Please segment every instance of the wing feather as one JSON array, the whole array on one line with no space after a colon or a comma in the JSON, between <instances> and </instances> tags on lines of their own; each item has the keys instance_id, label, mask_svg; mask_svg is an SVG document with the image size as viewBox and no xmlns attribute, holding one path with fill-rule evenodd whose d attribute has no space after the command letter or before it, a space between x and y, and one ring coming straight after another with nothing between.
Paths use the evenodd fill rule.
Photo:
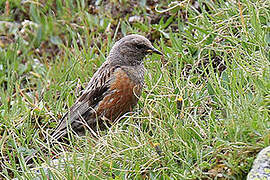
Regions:
<instances>
[{"instance_id":1,"label":"wing feather","mask_svg":"<svg viewBox=\"0 0 270 180\"><path fill-rule=\"evenodd\" d=\"M51 135L54 140L57 140L64 136L66 136L68 132L69 126L75 131L80 130L78 129L83 128L83 124L85 124L83 120L87 121L87 125L88 124L94 123L96 119L95 116L95 108L101 100L105 97L110 86L111 81L114 81L115 78L114 73L116 69L121 68L118 66L110 67L109 64L104 63L99 69L93 76L88 85L80 97L76 101L69 111L64 115L56 129Z\"/></svg>"}]
</instances>

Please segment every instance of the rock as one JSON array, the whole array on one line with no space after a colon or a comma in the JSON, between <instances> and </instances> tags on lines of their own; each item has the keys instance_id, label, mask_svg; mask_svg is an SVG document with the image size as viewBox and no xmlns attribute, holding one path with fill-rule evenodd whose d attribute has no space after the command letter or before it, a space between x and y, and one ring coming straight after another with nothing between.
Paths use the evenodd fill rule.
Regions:
<instances>
[{"instance_id":1,"label":"rock","mask_svg":"<svg viewBox=\"0 0 270 180\"><path fill-rule=\"evenodd\" d=\"M270 146L269 146L260 151L260 152L254 162L252 168L247 177L247 180L270 180Z\"/></svg>"}]
</instances>

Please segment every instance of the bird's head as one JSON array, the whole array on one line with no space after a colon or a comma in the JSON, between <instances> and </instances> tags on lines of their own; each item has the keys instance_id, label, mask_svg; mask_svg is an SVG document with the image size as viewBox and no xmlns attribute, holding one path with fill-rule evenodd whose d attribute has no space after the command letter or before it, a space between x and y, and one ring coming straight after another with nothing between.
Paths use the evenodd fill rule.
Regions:
<instances>
[{"instance_id":1,"label":"bird's head","mask_svg":"<svg viewBox=\"0 0 270 180\"><path fill-rule=\"evenodd\" d=\"M121 63L128 63L131 65L141 64L143 60L143 59L147 54L156 53L162 55L162 53L155 48L154 47L148 39L140 35L134 35L129 35L124 37L115 43L115 45L113 46L109 56L111 60L115 61L114 58L115 60L116 54L118 57L116 61L122 61Z\"/></svg>"}]
</instances>

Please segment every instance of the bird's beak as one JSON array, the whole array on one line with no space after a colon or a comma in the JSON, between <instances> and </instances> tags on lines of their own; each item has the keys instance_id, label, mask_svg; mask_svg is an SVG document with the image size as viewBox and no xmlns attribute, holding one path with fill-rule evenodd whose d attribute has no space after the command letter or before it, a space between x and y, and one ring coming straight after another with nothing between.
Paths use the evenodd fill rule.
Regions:
<instances>
[{"instance_id":1,"label":"bird's beak","mask_svg":"<svg viewBox=\"0 0 270 180\"><path fill-rule=\"evenodd\" d=\"M150 53L155 53L161 55L163 55L163 53L162 53L155 48L153 47L152 47L146 51Z\"/></svg>"}]
</instances>

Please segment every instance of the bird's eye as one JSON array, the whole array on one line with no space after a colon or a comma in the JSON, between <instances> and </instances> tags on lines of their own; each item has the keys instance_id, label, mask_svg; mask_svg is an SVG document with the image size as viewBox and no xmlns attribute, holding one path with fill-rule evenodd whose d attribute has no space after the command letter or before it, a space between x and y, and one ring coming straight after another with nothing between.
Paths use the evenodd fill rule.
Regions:
<instances>
[{"instance_id":1,"label":"bird's eye","mask_svg":"<svg viewBox=\"0 0 270 180\"><path fill-rule=\"evenodd\" d=\"M146 45L142 44L138 44L135 46L139 49L143 49L146 48Z\"/></svg>"}]
</instances>

